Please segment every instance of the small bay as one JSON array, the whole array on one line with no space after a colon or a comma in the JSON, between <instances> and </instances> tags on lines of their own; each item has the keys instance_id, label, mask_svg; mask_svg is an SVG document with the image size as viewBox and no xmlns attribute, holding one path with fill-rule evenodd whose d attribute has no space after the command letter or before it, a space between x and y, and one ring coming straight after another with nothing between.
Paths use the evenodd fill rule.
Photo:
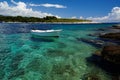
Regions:
<instances>
[{"instance_id":1,"label":"small bay","mask_svg":"<svg viewBox=\"0 0 120 80\"><path fill-rule=\"evenodd\" d=\"M111 80L111 76L106 72L97 66L91 63L87 62L86 58L91 56L94 52L100 49L100 48L83 42L77 39L83 38L87 39L92 38L96 39L98 37L89 36L89 34L95 33L97 32L99 28L108 28L113 25L112 23L100 24L49 24L29 23L0 23L0 80L86 80L85 77L90 74L90 75L99 77L102 80ZM30 30L32 30L33 29L46 30L53 29L57 30L58 29L62 29L62 30L59 37L57 38L47 39L41 38L37 39L33 39L31 36Z\"/></svg>"}]
</instances>

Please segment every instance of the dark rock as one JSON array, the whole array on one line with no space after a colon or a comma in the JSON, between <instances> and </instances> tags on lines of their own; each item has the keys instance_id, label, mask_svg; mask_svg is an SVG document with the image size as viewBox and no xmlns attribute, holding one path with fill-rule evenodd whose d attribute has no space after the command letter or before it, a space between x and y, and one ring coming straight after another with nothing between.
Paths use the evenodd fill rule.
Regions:
<instances>
[{"instance_id":1,"label":"dark rock","mask_svg":"<svg viewBox=\"0 0 120 80\"><path fill-rule=\"evenodd\" d=\"M101 38L105 38L117 40L120 40L120 33L108 33L104 35L100 35L99 37Z\"/></svg>"},{"instance_id":2,"label":"dark rock","mask_svg":"<svg viewBox=\"0 0 120 80\"><path fill-rule=\"evenodd\" d=\"M86 58L87 62L90 63L94 64L98 67L104 70L109 73L109 74L114 75L120 74L120 67L119 69L120 65L118 64L116 64L109 61L105 59L101 56L98 56L94 54L95 55L93 55L90 57Z\"/></svg>"},{"instance_id":3,"label":"dark rock","mask_svg":"<svg viewBox=\"0 0 120 80\"><path fill-rule=\"evenodd\" d=\"M98 75L90 73L84 75L82 80L101 80L101 79Z\"/></svg>"},{"instance_id":4,"label":"dark rock","mask_svg":"<svg viewBox=\"0 0 120 80\"><path fill-rule=\"evenodd\" d=\"M102 51L100 52L98 52L94 54L90 57L86 58L87 62L92 63L106 71L113 75L117 75L120 74L120 67L119 69L120 65L120 46L118 45L110 45L112 46L107 46L103 47Z\"/></svg>"},{"instance_id":5,"label":"dark rock","mask_svg":"<svg viewBox=\"0 0 120 80\"><path fill-rule=\"evenodd\" d=\"M109 40L105 42L104 46L109 46L114 45L114 46L118 45L118 42L117 41Z\"/></svg>"},{"instance_id":6,"label":"dark rock","mask_svg":"<svg viewBox=\"0 0 120 80\"><path fill-rule=\"evenodd\" d=\"M120 29L120 24L116 24L118 25L113 25L112 28L116 29Z\"/></svg>"},{"instance_id":7,"label":"dark rock","mask_svg":"<svg viewBox=\"0 0 120 80\"><path fill-rule=\"evenodd\" d=\"M81 39L77 39L86 43L88 43L94 46L98 47L102 47L104 45L104 41L100 40L91 39L79 38Z\"/></svg>"},{"instance_id":8,"label":"dark rock","mask_svg":"<svg viewBox=\"0 0 120 80\"><path fill-rule=\"evenodd\" d=\"M120 80L120 75L114 75L116 76L112 76L112 80Z\"/></svg>"},{"instance_id":9,"label":"dark rock","mask_svg":"<svg viewBox=\"0 0 120 80\"><path fill-rule=\"evenodd\" d=\"M101 51L98 51L90 57L86 58L86 59L88 63L92 63L101 68L113 76L113 75L118 77L111 78L113 79L111 80L119 80L120 68L120 44L119 46L120 42L120 34L119 30L120 28L120 24L119 26L117 25L118 26L113 26L113 28L107 30L106 33L106 34L99 35L100 39L100 40L104 41L104 43L102 47L103 47ZM90 42L96 43L96 42L89 40L84 40L84 41L88 42L92 43Z\"/></svg>"},{"instance_id":10,"label":"dark rock","mask_svg":"<svg viewBox=\"0 0 120 80\"><path fill-rule=\"evenodd\" d=\"M101 50L100 52L99 50L95 52L94 55L101 56L103 56L101 54Z\"/></svg>"},{"instance_id":11,"label":"dark rock","mask_svg":"<svg viewBox=\"0 0 120 80\"><path fill-rule=\"evenodd\" d=\"M99 36L99 33L95 33L93 34L88 34L88 36L92 36L95 37Z\"/></svg>"},{"instance_id":12,"label":"dark rock","mask_svg":"<svg viewBox=\"0 0 120 80\"><path fill-rule=\"evenodd\" d=\"M98 37L98 36L106 34L106 32L96 32L98 33L88 34L88 36Z\"/></svg>"},{"instance_id":13,"label":"dark rock","mask_svg":"<svg viewBox=\"0 0 120 80\"><path fill-rule=\"evenodd\" d=\"M105 31L107 29L101 28L99 28L98 31Z\"/></svg>"},{"instance_id":14,"label":"dark rock","mask_svg":"<svg viewBox=\"0 0 120 80\"><path fill-rule=\"evenodd\" d=\"M95 65L99 65L98 66L102 64L102 57L95 54L94 54L91 56L86 58L87 62L97 64Z\"/></svg>"},{"instance_id":15,"label":"dark rock","mask_svg":"<svg viewBox=\"0 0 120 80\"><path fill-rule=\"evenodd\" d=\"M110 45L112 46L105 46L102 51L101 53L104 59L117 64L120 64L120 46L116 46Z\"/></svg>"}]
</instances>

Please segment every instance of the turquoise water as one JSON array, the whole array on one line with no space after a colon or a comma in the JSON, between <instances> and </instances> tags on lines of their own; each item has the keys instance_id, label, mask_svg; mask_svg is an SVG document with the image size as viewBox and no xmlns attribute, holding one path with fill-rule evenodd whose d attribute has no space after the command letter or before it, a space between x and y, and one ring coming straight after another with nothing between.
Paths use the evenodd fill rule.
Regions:
<instances>
[{"instance_id":1,"label":"turquoise water","mask_svg":"<svg viewBox=\"0 0 120 80\"><path fill-rule=\"evenodd\" d=\"M95 38L97 37L92 37L87 35L96 32L98 28L102 28L110 26L114 24L76 24L78 25L72 24L37 24L23 23L13 24L1 23L0 26L0 80L85 80L84 78L86 74L89 74L97 76L103 80L111 80L111 77L105 71L98 67L97 67L93 64L86 62L86 58L91 56L95 51L100 49L96 47L78 40L76 39L79 38ZM62 29L62 31L59 38L45 39L43 38L35 39L31 37L30 31L32 28L39 29Z\"/></svg>"}]
</instances>

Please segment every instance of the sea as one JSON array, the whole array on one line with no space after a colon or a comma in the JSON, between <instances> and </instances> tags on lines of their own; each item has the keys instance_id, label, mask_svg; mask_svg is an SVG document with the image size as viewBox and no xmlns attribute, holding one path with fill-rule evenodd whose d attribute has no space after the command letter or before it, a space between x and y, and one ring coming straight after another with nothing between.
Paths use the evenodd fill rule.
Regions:
<instances>
[{"instance_id":1,"label":"sea","mask_svg":"<svg viewBox=\"0 0 120 80\"><path fill-rule=\"evenodd\" d=\"M0 80L90 80L91 77L95 79L96 80L111 80L111 78L110 74L98 66L94 64L87 61L87 58L91 57L95 52L101 49L100 47L97 47L88 43L86 43L80 40L81 38L90 39L98 39L98 37L96 36L91 36L88 34L93 34L99 31L97 29L108 28L115 24L113 23L109 23L89 24L51 24L31 23L0 23ZM44 30L49 30L53 29L56 30L60 29L62 30L60 33L59 37L44 38L44 37L37 38L33 38L33 37L29 31L33 29Z\"/></svg>"}]
</instances>

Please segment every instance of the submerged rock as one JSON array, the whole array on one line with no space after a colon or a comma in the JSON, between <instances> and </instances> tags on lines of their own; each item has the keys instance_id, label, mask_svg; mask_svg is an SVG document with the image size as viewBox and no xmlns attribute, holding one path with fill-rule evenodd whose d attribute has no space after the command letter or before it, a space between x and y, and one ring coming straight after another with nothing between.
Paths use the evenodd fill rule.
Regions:
<instances>
[{"instance_id":1,"label":"submerged rock","mask_svg":"<svg viewBox=\"0 0 120 80\"><path fill-rule=\"evenodd\" d=\"M119 69L120 65L120 46L118 45L110 45L108 46L104 46L102 50L100 51L98 51L90 57L86 58L86 60L90 63L92 63L106 71L113 75L117 75L120 74L120 67Z\"/></svg>"},{"instance_id":2,"label":"submerged rock","mask_svg":"<svg viewBox=\"0 0 120 80\"><path fill-rule=\"evenodd\" d=\"M120 33L109 33L107 34L101 35L98 37L102 38L105 38L117 40L120 40Z\"/></svg>"},{"instance_id":3,"label":"submerged rock","mask_svg":"<svg viewBox=\"0 0 120 80\"><path fill-rule=\"evenodd\" d=\"M100 40L91 39L79 38L81 39L77 39L86 43L88 43L97 47L102 47L104 45L104 41Z\"/></svg>"},{"instance_id":4,"label":"submerged rock","mask_svg":"<svg viewBox=\"0 0 120 80\"><path fill-rule=\"evenodd\" d=\"M107 39L120 40L120 24L117 25L113 25L112 27L103 32L107 32L106 34L99 35L100 38L107 38ZM107 31L108 31L108 32Z\"/></svg>"},{"instance_id":5,"label":"submerged rock","mask_svg":"<svg viewBox=\"0 0 120 80\"><path fill-rule=\"evenodd\" d=\"M101 80L99 76L95 74L89 73L84 75L82 80Z\"/></svg>"},{"instance_id":6,"label":"submerged rock","mask_svg":"<svg viewBox=\"0 0 120 80\"><path fill-rule=\"evenodd\" d=\"M98 31L105 31L107 29L103 28L99 28Z\"/></svg>"},{"instance_id":7,"label":"submerged rock","mask_svg":"<svg viewBox=\"0 0 120 80\"><path fill-rule=\"evenodd\" d=\"M106 34L106 32L95 32L97 33L88 34L88 36L98 37L98 36Z\"/></svg>"},{"instance_id":8,"label":"submerged rock","mask_svg":"<svg viewBox=\"0 0 120 80\"><path fill-rule=\"evenodd\" d=\"M118 25L113 25L112 28L116 29L120 29L120 24L116 24Z\"/></svg>"},{"instance_id":9,"label":"submerged rock","mask_svg":"<svg viewBox=\"0 0 120 80\"><path fill-rule=\"evenodd\" d=\"M116 46L110 45L112 46L105 46L102 51L101 53L104 59L111 62L118 64L120 64L120 46Z\"/></svg>"},{"instance_id":10,"label":"submerged rock","mask_svg":"<svg viewBox=\"0 0 120 80\"><path fill-rule=\"evenodd\" d=\"M112 80L120 80L120 75L115 75L117 76L112 76Z\"/></svg>"},{"instance_id":11,"label":"submerged rock","mask_svg":"<svg viewBox=\"0 0 120 80\"><path fill-rule=\"evenodd\" d=\"M99 39L105 42L103 44L101 50L97 51L91 56L87 58L86 57L87 62L92 63L99 67L107 72L111 75L114 76L118 76L111 79L114 80L119 80L120 70L120 44L119 46L120 42L120 32L119 28L120 30L120 25L116 25L118 26L113 26L113 28L108 28L110 29L105 30L105 34L99 35L100 38ZM93 42L94 44L97 42L86 40L83 41L90 42L90 43ZM89 75L85 80L94 80L95 79L90 78L88 79ZM98 80L96 78L95 80Z\"/></svg>"}]
</instances>

